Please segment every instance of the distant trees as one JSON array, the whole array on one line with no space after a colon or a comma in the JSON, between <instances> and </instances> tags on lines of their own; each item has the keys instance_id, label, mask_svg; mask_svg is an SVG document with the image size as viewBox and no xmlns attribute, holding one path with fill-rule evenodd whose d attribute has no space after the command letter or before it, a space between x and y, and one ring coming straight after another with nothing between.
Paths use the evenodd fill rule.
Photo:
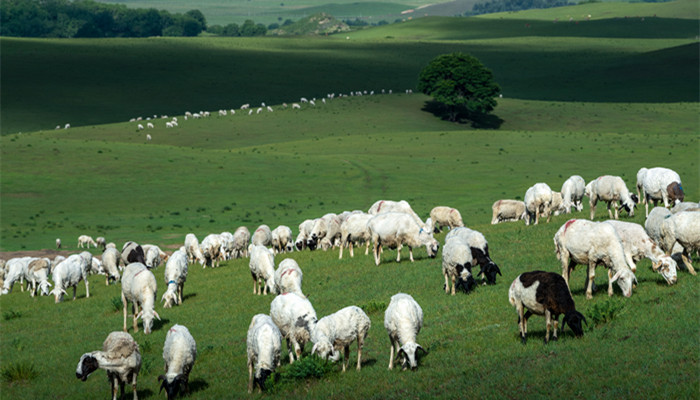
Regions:
<instances>
[{"instance_id":1,"label":"distant trees","mask_svg":"<svg viewBox=\"0 0 700 400\"><path fill-rule=\"evenodd\" d=\"M260 23L256 24L253 20L247 20L241 25L234 23L228 24L225 26L215 25L209 28L208 32L217 35L235 37L243 36L247 37L258 36L262 36L266 35L268 29L269 28Z\"/></svg>"},{"instance_id":2,"label":"distant trees","mask_svg":"<svg viewBox=\"0 0 700 400\"><path fill-rule=\"evenodd\" d=\"M482 1L474 4L471 12L464 13L467 15L477 15L491 13L513 11L518 11L532 9L538 9L558 7L570 5L574 5L577 3L569 2L566 0L492 0L488 1Z\"/></svg>"}]
</instances>

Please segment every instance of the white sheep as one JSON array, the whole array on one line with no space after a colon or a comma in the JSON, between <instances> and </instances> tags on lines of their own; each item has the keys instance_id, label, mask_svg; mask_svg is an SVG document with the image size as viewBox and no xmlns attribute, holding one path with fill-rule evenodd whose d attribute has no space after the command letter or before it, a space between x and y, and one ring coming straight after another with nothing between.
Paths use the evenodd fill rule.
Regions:
<instances>
[{"instance_id":1,"label":"white sheep","mask_svg":"<svg viewBox=\"0 0 700 400\"><path fill-rule=\"evenodd\" d=\"M110 280L116 281L120 281L119 267L121 259L121 256L119 252L116 248L106 248L103 253L101 257L102 261L102 265L106 275L106 285L109 285Z\"/></svg>"},{"instance_id":2,"label":"white sheep","mask_svg":"<svg viewBox=\"0 0 700 400\"><path fill-rule=\"evenodd\" d=\"M673 249L665 248L662 238L662 227L664 220L670 216L672 212L666 208L656 207L651 210L651 211L647 217L645 223L645 229L650 238L656 243L661 246L662 250L669 252Z\"/></svg>"},{"instance_id":3,"label":"white sheep","mask_svg":"<svg viewBox=\"0 0 700 400\"><path fill-rule=\"evenodd\" d=\"M464 227L464 225L461 214L457 209L449 207L443 206L437 206L432 209L430 213L430 217L433 222L435 227L437 231L441 231L441 226L446 226L451 229L457 227Z\"/></svg>"},{"instance_id":4,"label":"white sheep","mask_svg":"<svg viewBox=\"0 0 700 400\"><path fill-rule=\"evenodd\" d=\"M100 236L95 239L95 243L97 244L97 247L100 247L104 250L106 247L106 240L104 237Z\"/></svg>"},{"instance_id":5,"label":"white sheep","mask_svg":"<svg viewBox=\"0 0 700 400\"><path fill-rule=\"evenodd\" d=\"M534 220L534 224L537 225L539 220L540 215L547 218L547 222L549 222L551 218L552 190L546 183L537 183L526 190L524 200L527 216L525 225L529 225Z\"/></svg>"},{"instance_id":6,"label":"white sheep","mask_svg":"<svg viewBox=\"0 0 700 400\"><path fill-rule=\"evenodd\" d=\"M601 200L606 202L610 220L613 218L613 214L611 210L611 205L614 209L614 219L618 219L618 211L624 208L628 212L630 216L634 216L634 209L636 206L635 196L630 194L623 180L618 176L603 175L590 182L586 187L586 194L589 198L590 210L590 219L593 220L595 216L595 210L597 202ZM618 201L620 204L618 209Z\"/></svg>"},{"instance_id":7,"label":"white sheep","mask_svg":"<svg viewBox=\"0 0 700 400\"><path fill-rule=\"evenodd\" d=\"M219 234L219 238L221 243L221 253L223 259L228 260L232 258L233 249L234 245L234 238L232 233L226 231Z\"/></svg>"},{"instance_id":8,"label":"white sheep","mask_svg":"<svg viewBox=\"0 0 700 400\"><path fill-rule=\"evenodd\" d=\"M406 213L412 216L416 222L416 223L421 224L423 228L426 228L421 218L415 212L407 201L403 200L397 202L389 200L381 200L376 202L372 205L368 211L368 214L375 215L382 213L391 212L399 212Z\"/></svg>"},{"instance_id":9,"label":"white sheep","mask_svg":"<svg viewBox=\"0 0 700 400\"><path fill-rule=\"evenodd\" d=\"M438 241L433 238L432 227L430 220L427 224L428 229L424 228L416 222L414 218L409 214L398 212L391 212L387 213L381 213L376 215L367 222L371 233L373 245L373 253L376 265L380 264L380 254L382 246L386 246L397 249L397 262L400 262L400 251L404 245L409 247L409 257L411 262L414 261L412 251L414 247L425 246L429 257L434 258L437 254L439 247Z\"/></svg>"},{"instance_id":10,"label":"white sheep","mask_svg":"<svg viewBox=\"0 0 700 400\"><path fill-rule=\"evenodd\" d=\"M142 317L144 333L150 335L154 316L160 321L158 313L154 310L154 306L157 290L157 285L155 277L151 271L142 263L132 263L127 265L122 276L122 285L121 298L123 306L123 331L127 332L127 302L132 302L133 316L133 328L134 332L138 332L137 320Z\"/></svg>"},{"instance_id":11,"label":"white sheep","mask_svg":"<svg viewBox=\"0 0 700 400\"><path fill-rule=\"evenodd\" d=\"M292 292L300 296L304 297L302 290L303 273L298 264L294 259L288 258L280 262L278 267L274 274L274 281L276 289L276 292L282 294Z\"/></svg>"},{"instance_id":12,"label":"white sheep","mask_svg":"<svg viewBox=\"0 0 700 400\"><path fill-rule=\"evenodd\" d=\"M643 176L642 183L642 192L644 199L646 215L649 216L649 202L652 201L655 207L659 201L663 201L664 207L668 208L670 203L674 205L684 200L684 194L682 189L680 176L674 171L670 169L659 167L648 169Z\"/></svg>"},{"instance_id":13,"label":"white sheep","mask_svg":"<svg viewBox=\"0 0 700 400\"><path fill-rule=\"evenodd\" d=\"M55 242L57 250L58 248L59 250L62 246L62 243L60 238L57 238Z\"/></svg>"},{"instance_id":14,"label":"white sheep","mask_svg":"<svg viewBox=\"0 0 700 400\"><path fill-rule=\"evenodd\" d=\"M305 343L310 340L310 331L317 320L316 313L309 300L295 293L287 293L276 296L271 303L270 314L271 318L280 331L282 336L286 341L289 354L289 360L290 364L294 362L295 354L297 360L301 357Z\"/></svg>"},{"instance_id":15,"label":"white sheep","mask_svg":"<svg viewBox=\"0 0 700 400\"><path fill-rule=\"evenodd\" d=\"M232 257L235 258L248 257L248 246L250 242L251 235L247 227L243 226L237 228L233 235L233 248Z\"/></svg>"},{"instance_id":16,"label":"white sheep","mask_svg":"<svg viewBox=\"0 0 700 400\"><path fill-rule=\"evenodd\" d=\"M269 293L275 293L276 289L274 278L275 273L274 266L274 256L271 250L264 246L255 245L251 244L248 251L250 255L249 266L254 285L253 294L267 294L269 289Z\"/></svg>"},{"instance_id":17,"label":"white sheep","mask_svg":"<svg viewBox=\"0 0 700 400\"><path fill-rule=\"evenodd\" d=\"M249 372L248 391L251 394L255 385L259 386L261 391L265 389L265 381L274 371L280 364L281 343L282 337L280 330L269 316L264 314L257 314L252 318L247 335L247 363Z\"/></svg>"},{"instance_id":18,"label":"white sheep","mask_svg":"<svg viewBox=\"0 0 700 400\"><path fill-rule=\"evenodd\" d=\"M276 254L290 252L293 250L293 242L292 231L290 227L284 225L280 225L271 232L271 244L275 253Z\"/></svg>"},{"instance_id":19,"label":"white sheep","mask_svg":"<svg viewBox=\"0 0 700 400\"><path fill-rule=\"evenodd\" d=\"M410 367L414 371L418 365L416 355L417 349L427 353L416 341L423 324L423 313L422 309L412 296L404 293L399 293L392 296L390 303L385 312L384 325L390 340L390 351L389 370L393 370L394 360L394 350L396 350L397 359L400 361L404 370Z\"/></svg>"},{"instance_id":20,"label":"white sheep","mask_svg":"<svg viewBox=\"0 0 700 400\"><path fill-rule=\"evenodd\" d=\"M30 257L15 257L17 258L12 258L5 263L5 268L6 273L4 278L2 294L7 294L11 292L14 284L16 281L20 281L20 288L23 293L24 289L24 280L27 274L28 267L30 262L36 258Z\"/></svg>"},{"instance_id":21,"label":"white sheep","mask_svg":"<svg viewBox=\"0 0 700 400\"><path fill-rule=\"evenodd\" d=\"M42 295L49 295L49 289L52 285L49 283L48 278L49 272L51 268L51 261L47 258L37 258L39 259L34 259L29 262L27 269L26 277L28 284L31 284L31 289L30 293L33 298L39 289Z\"/></svg>"},{"instance_id":22,"label":"white sheep","mask_svg":"<svg viewBox=\"0 0 700 400\"><path fill-rule=\"evenodd\" d=\"M310 236L310 233L316 221L312 219L307 219L299 225L299 233L295 241L296 248L300 251L306 248L307 242Z\"/></svg>"},{"instance_id":23,"label":"white sheep","mask_svg":"<svg viewBox=\"0 0 700 400\"><path fill-rule=\"evenodd\" d=\"M179 249L172 254L166 263L164 274L164 278L167 288L161 299L164 303L164 308L171 308L173 304L182 304L182 298L184 287L188 273L187 256L185 252Z\"/></svg>"},{"instance_id":24,"label":"white sheep","mask_svg":"<svg viewBox=\"0 0 700 400\"><path fill-rule=\"evenodd\" d=\"M156 247L148 247L148 249L144 248L145 256L145 265L151 269L156 268L160 265L163 260L160 255L160 250Z\"/></svg>"},{"instance_id":25,"label":"white sheep","mask_svg":"<svg viewBox=\"0 0 700 400\"><path fill-rule=\"evenodd\" d=\"M696 275L696 272L691 263L691 254L700 250L700 211L683 211L669 216L665 218L661 226L661 243L669 256L675 244L678 243L682 248L682 261L692 275Z\"/></svg>"},{"instance_id":26,"label":"white sheep","mask_svg":"<svg viewBox=\"0 0 700 400\"><path fill-rule=\"evenodd\" d=\"M206 266L215 267L219 267L220 262L221 258L221 242L218 234L208 234L202 241L201 246L201 251L205 261L203 264L203 268L206 268Z\"/></svg>"},{"instance_id":27,"label":"white sheep","mask_svg":"<svg viewBox=\"0 0 700 400\"><path fill-rule=\"evenodd\" d=\"M148 122L146 125L147 128L152 129L154 128L154 125L152 123ZM146 135L149 136L151 135Z\"/></svg>"},{"instance_id":28,"label":"white sheep","mask_svg":"<svg viewBox=\"0 0 700 400\"><path fill-rule=\"evenodd\" d=\"M339 250L339 259L342 259L343 251L344 247L348 246L350 255L350 257L354 257L353 246L365 243L365 255L368 255L369 247L371 240L371 234L367 225L368 221L374 216L366 213L354 213L356 214L349 215L341 225L340 243Z\"/></svg>"},{"instance_id":29,"label":"white sheep","mask_svg":"<svg viewBox=\"0 0 700 400\"><path fill-rule=\"evenodd\" d=\"M523 220L527 217L525 204L523 201L508 199L502 199L493 203L492 208L492 217L491 224L494 225L502 222Z\"/></svg>"},{"instance_id":30,"label":"white sheep","mask_svg":"<svg viewBox=\"0 0 700 400\"><path fill-rule=\"evenodd\" d=\"M637 179L636 183L637 193L638 198L643 202L646 203L646 196L644 195L643 188L643 184L644 178L648 169L643 167L638 170L636 177Z\"/></svg>"},{"instance_id":31,"label":"white sheep","mask_svg":"<svg viewBox=\"0 0 700 400\"><path fill-rule=\"evenodd\" d=\"M456 287L462 287L466 293L474 283L474 281L471 270L473 258L470 247L465 242L461 240L447 240L442 252L442 270L445 280L445 292L450 294L450 280L452 284L451 295L455 295Z\"/></svg>"},{"instance_id":32,"label":"white sheep","mask_svg":"<svg viewBox=\"0 0 700 400\"><path fill-rule=\"evenodd\" d=\"M567 212L563 204L563 197L561 192L552 191L552 202L550 208L550 213L555 216L565 213Z\"/></svg>"},{"instance_id":33,"label":"white sheep","mask_svg":"<svg viewBox=\"0 0 700 400\"><path fill-rule=\"evenodd\" d=\"M62 301L63 295L67 294L66 289L73 286L73 301L76 297L77 285L81 280L85 282L86 292L86 298L89 298L89 283L87 279L89 269L89 265L87 260L79 255L75 254L70 256L55 266L51 272L54 283L54 289L49 293L54 294L56 304Z\"/></svg>"},{"instance_id":34,"label":"white sheep","mask_svg":"<svg viewBox=\"0 0 700 400\"><path fill-rule=\"evenodd\" d=\"M82 248L85 246L89 249L91 244L95 248L97 247L97 243L95 242L91 236L85 235L80 235L78 239L78 243L77 247Z\"/></svg>"},{"instance_id":35,"label":"white sheep","mask_svg":"<svg viewBox=\"0 0 700 400\"><path fill-rule=\"evenodd\" d=\"M91 373L100 368L106 371L111 387L113 400L117 399L118 386L120 389L120 399L124 394L124 386L126 382L132 384L133 399L138 400L136 387L137 383L137 377L140 370L142 361L138 345L130 334L123 332L112 332L107 337L103 344L102 351L95 351L83 354L81 357L76 370L76 377L84 382Z\"/></svg>"},{"instance_id":36,"label":"white sheep","mask_svg":"<svg viewBox=\"0 0 700 400\"><path fill-rule=\"evenodd\" d=\"M371 327L371 320L358 306L350 306L344 308L317 321L311 332L311 339L314 344L311 353L317 354L323 359L331 359L336 362L340 355L339 353L342 349L344 356L342 366L342 371L345 372L349 363L350 344L357 340L358 352L358 356L356 369L361 370L362 349L365 339Z\"/></svg>"},{"instance_id":37,"label":"white sheep","mask_svg":"<svg viewBox=\"0 0 700 400\"><path fill-rule=\"evenodd\" d=\"M271 231L268 225L263 224L258 227L254 232L251 239L251 243L255 245L267 246L271 245L272 236Z\"/></svg>"},{"instance_id":38,"label":"white sheep","mask_svg":"<svg viewBox=\"0 0 700 400\"><path fill-rule=\"evenodd\" d=\"M163 356L165 367L165 374L159 376L157 380L162 381L160 390L165 389L168 400L174 399L183 385L185 393L189 392L188 382L191 371L197 356L197 350L196 343L188 328L182 325L176 324L167 331L163 352Z\"/></svg>"},{"instance_id":39,"label":"white sheep","mask_svg":"<svg viewBox=\"0 0 700 400\"><path fill-rule=\"evenodd\" d=\"M579 213L583 208L582 200L585 193L585 187L586 185L584 179L578 175L573 175L564 182L561 189L561 194L564 208L566 213L571 213L572 205Z\"/></svg>"},{"instance_id":40,"label":"white sheep","mask_svg":"<svg viewBox=\"0 0 700 400\"><path fill-rule=\"evenodd\" d=\"M577 264L588 265L588 272L586 282L586 297L591 300L596 266L603 263L608 269L608 296L614 295L612 283L617 282L625 297L631 296L633 285L637 280L631 268L635 267L630 255L625 253L621 240L613 226L606 223L572 219L563 224L555 235L554 240L557 258L561 261L562 275L570 288L570 273Z\"/></svg>"},{"instance_id":41,"label":"white sheep","mask_svg":"<svg viewBox=\"0 0 700 400\"><path fill-rule=\"evenodd\" d=\"M196 261L200 263L200 265L204 265L205 261L204 255L202 253L197 237L192 233L188 233L185 238L184 245L188 258L188 263L192 263Z\"/></svg>"}]
</instances>

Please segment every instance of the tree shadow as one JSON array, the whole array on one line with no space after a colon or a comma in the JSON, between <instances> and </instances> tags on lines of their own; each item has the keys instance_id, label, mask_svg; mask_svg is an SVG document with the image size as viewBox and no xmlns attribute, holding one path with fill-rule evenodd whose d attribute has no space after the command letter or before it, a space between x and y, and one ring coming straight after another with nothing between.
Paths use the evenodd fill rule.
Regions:
<instances>
[{"instance_id":1,"label":"tree shadow","mask_svg":"<svg viewBox=\"0 0 700 400\"><path fill-rule=\"evenodd\" d=\"M470 113L464 110L458 113L455 123L462 124L471 124L472 127L478 129L499 129L504 121L503 119L493 114L484 114ZM428 112L445 121L450 121L450 114L447 108L443 104L433 100L425 101L422 111Z\"/></svg>"}]
</instances>

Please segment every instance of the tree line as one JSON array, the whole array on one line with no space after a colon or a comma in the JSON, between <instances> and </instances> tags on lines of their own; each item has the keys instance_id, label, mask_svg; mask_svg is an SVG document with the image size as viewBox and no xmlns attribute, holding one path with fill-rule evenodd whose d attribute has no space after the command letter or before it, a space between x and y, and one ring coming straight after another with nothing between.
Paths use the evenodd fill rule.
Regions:
<instances>
[{"instance_id":1,"label":"tree line","mask_svg":"<svg viewBox=\"0 0 700 400\"><path fill-rule=\"evenodd\" d=\"M489 1L484 1L474 4L472 11L465 13L466 16L503 12L518 11L532 9L540 9L566 6L577 4L564 0L493 0Z\"/></svg>"}]
</instances>

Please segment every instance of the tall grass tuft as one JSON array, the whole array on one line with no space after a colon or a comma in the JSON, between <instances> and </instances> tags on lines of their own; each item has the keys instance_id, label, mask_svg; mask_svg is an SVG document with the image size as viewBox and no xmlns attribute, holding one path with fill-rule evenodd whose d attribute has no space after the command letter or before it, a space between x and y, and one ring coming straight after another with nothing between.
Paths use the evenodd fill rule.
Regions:
<instances>
[{"instance_id":1,"label":"tall grass tuft","mask_svg":"<svg viewBox=\"0 0 700 400\"><path fill-rule=\"evenodd\" d=\"M602 302L593 305L587 312L587 320L589 324L589 329L592 329L606 323L612 321L614 317L624 310L624 304L619 298L609 298Z\"/></svg>"},{"instance_id":2,"label":"tall grass tuft","mask_svg":"<svg viewBox=\"0 0 700 400\"><path fill-rule=\"evenodd\" d=\"M287 366L282 367L271 376L266 383L270 392L284 391L286 387L298 386L299 381L311 379L320 379L331 374L335 371L337 371L332 362L322 359L315 355L311 355L302 358Z\"/></svg>"},{"instance_id":3,"label":"tall grass tuft","mask_svg":"<svg viewBox=\"0 0 700 400\"><path fill-rule=\"evenodd\" d=\"M4 382L9 383L23 381L30 381L37 377L39 374L33 363L22 361L11 363L0 370L0 377Z\"/></svg>"},{"instance_id":4,"label":"tall grass tuft","mask_svg":"<svg viewBox=\"0 0 700 400\"><path fill-rule=\"evenodd\" d=\"M20 318L22 315L21 313L13 310L10 310L3 312L3 318L6 322L7 321L14 319Z\"/></svg>"}]
</instances>

